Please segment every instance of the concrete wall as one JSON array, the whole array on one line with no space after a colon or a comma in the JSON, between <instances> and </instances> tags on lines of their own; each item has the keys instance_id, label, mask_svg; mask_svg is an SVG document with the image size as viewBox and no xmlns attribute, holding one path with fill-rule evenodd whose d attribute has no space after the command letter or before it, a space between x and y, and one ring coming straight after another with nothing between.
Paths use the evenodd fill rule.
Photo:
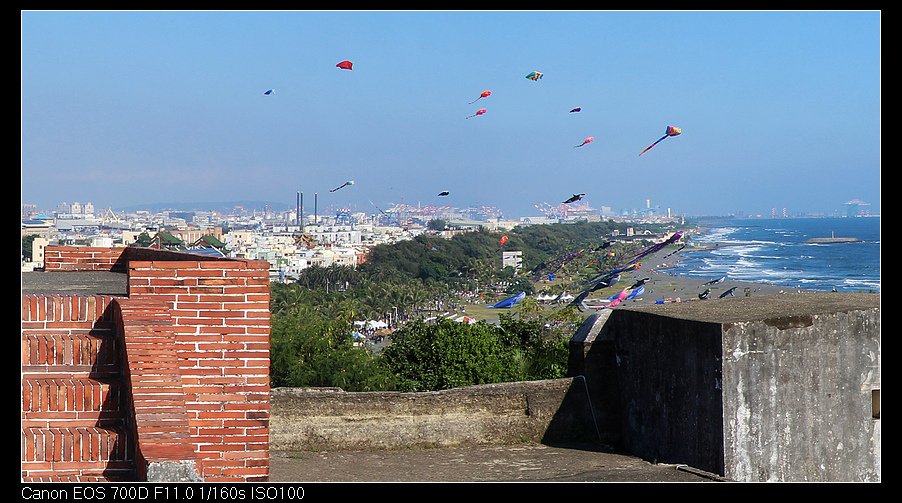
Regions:
<instances>
[{"instance_id":1,"label":"concrete wall","mask_svg":"<svg viewBox=\"0 0 902 503\"><path fill-rule=\"evenodd\" d=\"M879 308L848 312L817 314L795 318L794 323L752 322L724 325L723 338L724 438L725 476L737 480L774 481L880 481L880 420L872 417L872 390L880 389L880 323Z\"/></svg>"},{"instance_id":2,"label":"concrete wall","mask_svg":"<svg viewBox=\"0 0 902 503\"><path fill-rule=\"evenodd\" d=\"M880 414L872 412L875 394L880 386L880 306L879 295L825 293L781 295L726 299L619 309L611 314L602 331L613 343L619 398L620 449L656 462L682 463L740 481L880 481ZM603 367L586 369L586 374L611 371Z\"/></svg>"},{"instance_id":3,"label":"concrete wall","mask_svg":"<svg viewBox=\"0 0 902 503\"><path fill-rule=\"evenodd\" d=\"M346 392L335 389L276 388L271 391L270 446L273 450L363 449L390 449L487 444L513 444L527 442L593 441L597 439L582 379L562 379L482 385L431 392L406 393L392 392Z\"/></svg>"}]
</instances>

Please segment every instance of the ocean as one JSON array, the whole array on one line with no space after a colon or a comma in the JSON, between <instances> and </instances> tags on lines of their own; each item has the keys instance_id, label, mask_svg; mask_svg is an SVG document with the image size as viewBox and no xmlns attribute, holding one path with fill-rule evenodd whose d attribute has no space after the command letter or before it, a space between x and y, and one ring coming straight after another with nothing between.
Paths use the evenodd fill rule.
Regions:
<instances>
[{"instance_id":1,"label":"ocean","mask_svg":"<svg viewBox=\"0 0 902 503\"><path fill-rule=\"evenodd\" d=\"M715 249L693 252L689 246L678 253L681 258L668 272L678 275L712 280L725 275L729 279L822 291L861 292L880 292L880 217L858 217L853 218L790 218L768 219L733 219L724 221L690 236L689 243L700 245L721 244ZM861 242L824 244L805 243L809 238L830 237L832 232L837 237L858 237Z\"/></svg>"}]
</instances>

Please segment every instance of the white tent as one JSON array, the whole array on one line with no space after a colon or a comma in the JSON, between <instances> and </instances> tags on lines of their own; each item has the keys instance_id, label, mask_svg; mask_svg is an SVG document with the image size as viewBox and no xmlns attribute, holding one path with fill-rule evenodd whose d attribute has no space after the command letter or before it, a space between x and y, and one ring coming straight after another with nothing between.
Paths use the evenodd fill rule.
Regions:
<instances>
[{"instance_id":1,"label":"white tent","mask_svg":"<svg viewBox=\"0 0 902 503\"><path fill-rule=\"evenodd\" d=\"M389 327L386 322L379 320L368 320L364 321L353 321L355 327L365 327L368 329L380 329Z\"/></svg>"}]
</instances>

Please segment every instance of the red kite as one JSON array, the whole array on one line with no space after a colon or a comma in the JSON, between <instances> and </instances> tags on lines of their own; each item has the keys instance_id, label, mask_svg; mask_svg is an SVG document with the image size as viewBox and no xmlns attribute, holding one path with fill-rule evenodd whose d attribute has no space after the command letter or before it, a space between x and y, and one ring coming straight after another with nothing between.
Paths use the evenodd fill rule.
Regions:
<instances>
[{"instance_id":1,"label":"red kite","mask_svg":"<svg viewBox=\"0 0 902 503\"><path fill-rule=\"evenodd\" d=\"M351 61L345 60L336 64L336 67L347 70L352 70L353 63Z\"/></svg>"},{"instance_id":2,"label":"red kite","mask_svg":"<svg viewBox=\"0 0 902 503\"><path fill-rule=\"evenodd\" d=\"M492 90L484 90L477 99L468 104L472 104L479 100L479 99L486 98L492 94Z\"/></svg>"},{"instance_id":3,"label":"red kite","mask_svg":"<svg viewBox=\"0 0 902 503\"><path fill-rule=\"evenodd\" d=\"M588 137L579 145L574 146L574 148L582 147L583 146L594 141L594 137L590 136L591 137Z\"/></svg>"},{"instance_id":4,"label":"red kite","mask_svg":"<svg viewBox=\"0 0 902 503\"><path fill-rule=\"evenodd\" d=\"M501 237L499 241L499 246L503 247L506 242L508 241L508 237L509 236L505 235Z\"/></svg>"},{"instance_id":5,"label":"red kite","mask_svg":"<svg viewBox=\"0 0 902 503\"><path fill-rule=\"evenodd\" d=\"M482 108L478 110L473 115L466 117L467 119L473 117L479 116L484 114L486 113L486 109L484 108Z\"/></svg>"}]
</instances>

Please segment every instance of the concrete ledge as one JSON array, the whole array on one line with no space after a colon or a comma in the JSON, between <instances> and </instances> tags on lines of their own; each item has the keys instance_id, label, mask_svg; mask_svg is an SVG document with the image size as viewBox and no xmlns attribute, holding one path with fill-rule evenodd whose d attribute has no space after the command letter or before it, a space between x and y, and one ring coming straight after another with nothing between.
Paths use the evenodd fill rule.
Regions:
<instances>
[{"instance_id":1,"label":"concrete ledge","mask_svg":"<svg viewBox=\"0 0 902 503\"><path fill-rule=\"evenodd\" d=\"M562 379L492 384L421 393L379 392L353 392L284 388L271 390L270 448L274 450L398 449L414 447L434 447L576 440L598 440L582 380Z\"/></svg>"},{"instance_id":2,"label":"concrete ledge","mask_svg":"<svg viewBox=\"0 0 902 503\"><path fill-rule=\"evenodd\" d=\"M170 482L204 482L197 472L194 460L184 460L182 461L149 462L146 468L147 478L147 482L159 482L163 483Z\"/></svg>"}]
</instances>

